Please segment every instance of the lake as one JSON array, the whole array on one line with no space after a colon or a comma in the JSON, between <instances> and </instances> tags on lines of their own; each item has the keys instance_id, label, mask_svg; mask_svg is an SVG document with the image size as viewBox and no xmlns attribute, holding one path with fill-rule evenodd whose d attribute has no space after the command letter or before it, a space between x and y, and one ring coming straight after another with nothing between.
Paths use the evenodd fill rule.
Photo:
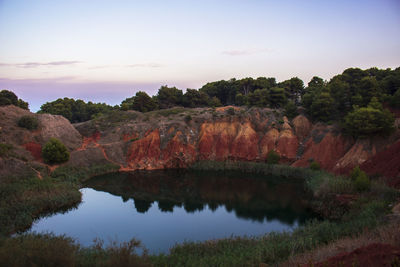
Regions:
<instances>
[{"instance_id":1,"label":"lake","mask_svg":"<svg viewBox=\"0 0 400 267\"><path fill-rule=\"evenodd\" d=\"M265 234L272 231L290 231L302 224L313 216L308 206L309 195L305 192L302 181L293 179L260 176L238 172L197 172L177 170L167 171L141 171L129 173L116 173L94 177L87 182L81 190L83 201L78 207L63 214L59 213L36 221L30 231L43 232L53 232L57 234L65 234L76 239L83 245L91 245L95 238L102 238L106 244L110 241L127 241L134 238L142 241L143 245L153 253L167 253L169 248L185 241L201 241L236 236L252 236Z\"/></svg>"}]
</instances>

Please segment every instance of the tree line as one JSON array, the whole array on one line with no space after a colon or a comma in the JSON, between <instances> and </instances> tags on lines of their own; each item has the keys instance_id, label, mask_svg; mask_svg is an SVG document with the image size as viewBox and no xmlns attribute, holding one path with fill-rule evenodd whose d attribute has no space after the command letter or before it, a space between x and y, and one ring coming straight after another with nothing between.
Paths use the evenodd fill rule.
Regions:
<instances>
[{"instance_id":1,"label":"tree line","mask_svg":"<svg viewBox=\"0 0 400 267\"><path fill-rule=\"evenodd\" d=\"M394 118L388 110L384 108L389 106L400 109L400 68L392 69L384 69L372 68L364 70L357 68L350 68L327 81L315 76L306 85L298 76L278 83L275 78L259 77L255 79L251 78L223 80L208 83L197 89L187 89L185 93L176 87L161 86L156 95L150 97L145 91L138 91L134 96L124 99L120 105L112 106L102 103L95 103L65 98L43 104L38 112L62 115L74 123L89 120L114 110L135 110L141 112L146 112L180 106L192 108L201 107L215 107L229 105L255 107L283 108L287 117L295 117L299 106L303 107L307 115L315 122L320 121L329 123L338 121L350 134L361 136L390 131L393 127ZM7 100L7 93L0 94L0 103L27 103L14 97Z\"/></svg>"}]
</instances>

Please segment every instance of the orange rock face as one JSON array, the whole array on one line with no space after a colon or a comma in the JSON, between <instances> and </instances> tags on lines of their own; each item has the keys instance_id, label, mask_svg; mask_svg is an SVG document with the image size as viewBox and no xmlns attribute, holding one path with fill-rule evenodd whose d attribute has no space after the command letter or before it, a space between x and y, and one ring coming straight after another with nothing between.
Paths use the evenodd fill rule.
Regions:
<instances>
[{"instance_id":1,"label":"orange rock face","mask_svg":"<svg viewBox=\"0 0 400 267\"><path fill-rule=\"evenodd\" d=\"M291 130L287 129L280 132L279 137L276 148L276 152L278 152L281 156L283 158L288 160L292 160L296 158L298 146L299 144L297 137L295 136Z\"/></svg>"},{"instance_id":2,"label":"orange rock face","mask_svg":"<svg viewBox=\"0 0 400 267\"><path fill-rule=\"evenodd\" d=\"M277 141L279 138L279 131L276 129L275 128L271 128L262 138L260 142L260 147L261 157L265 159L266 158L269 151L274 150L276 149L276 145Z\"/></svg>"},{"instance_id":3,"label":"orange rock face","mask_svg":"<svg viewBox=\"0 0 400 267\"><path fill-rule=\"evenodd\" d=\"M198 147L199 160L216 160L221 161L229 159L229 158L241 160L254 160L259 157L258 143L259 139L257 134L254 130L249 122L243 123L243 124L236 122L217 122L213 123L202 123L199 136Z\"/></svg>"},{"instance_id":4,"label":"orange rock face","mask_svg":"<svg viewBox=\"0 0 400 267\"><path fill-rule=\"evenodd\" d=\"M129 167L136 169L157 169L162 167L160 164L160 137L158 129L149 133L143 138L132 143L129 149L127 156L127 162Z\"/></svg>"},{"instance_id":5,"label":"orange rock face","mask_svg":"<svg viewBox=\"0 0 400 267\"><path fill-rule=\"evenodd\" d=\"M183 168L196 161L196 150L194 145L190 144L185 144L181 141L182 133L183 132L177 131L176 135L169 141L165 149L162 150L162 159L165 168Z\"/></svg>"},{"instance_id":6,"label":"orange rock face","mask_svg":"<svg viewBox=\"0 0 400 267\"><path fill-rule=\"evenodd\" d=\"M249 160L249 161L257 159L259 156L259 150L258 146L259 138L257 134L252 127L250 123L246 122L248 123L240 124L239 127L238 132L232 143L231 148L230 154L232 158L240 160Z\"/></svg>"},{"instance_id":7,"label":"orange rock face","mask_svg":"<svg viewBox=\"0 0 400 267\"><path fill-rule=\"evenodd\" d=\"M333 170L338 160L343 157L348 149L350 144L341 136L334 136L330 133L327 133L321 142L317 143L312 140L312 137L305 145L305 151L301 158L294 163L293 166L298 167L307 167L310 163L310 159L318 162L321 166L323 168L327 170Z\"/></svg>"},{"instance_id":8,"label":"orange rock face","mask_svg":"<svg viewBox=\"0 0 400 267\"><path fill-rule=\"evenodd\" d=\"M308 136L311 130L312 126L311 122L303 115L298 115L298 116L294 118L292 122L296 136L301 140Z\"/></svg>"}]
</instances>

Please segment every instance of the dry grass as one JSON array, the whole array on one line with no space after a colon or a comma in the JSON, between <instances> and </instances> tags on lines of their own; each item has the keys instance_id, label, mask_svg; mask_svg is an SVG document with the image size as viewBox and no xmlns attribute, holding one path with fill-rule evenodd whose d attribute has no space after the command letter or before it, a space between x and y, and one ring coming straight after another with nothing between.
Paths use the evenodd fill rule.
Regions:
<instances>
[{"instance_id":1,"label":"dry grass","mask_svg":"<svg viewBox=\"0 0 400 267\"><path fill-rule=\"evenodd\" d=\"M366 246L375 243L383 243L396 246L400 246L400 215L396 215L397 218L393 218L390 223L377 228L371 231L367 231L363 233L358 237L354 238L350 237L343 238L329 244L303 254L291 256L288 260L280 264L281 267L292 266L300 266L323 261L340 253L345 253L350 252L360 247Z\"/></svg>"}]
</instances>

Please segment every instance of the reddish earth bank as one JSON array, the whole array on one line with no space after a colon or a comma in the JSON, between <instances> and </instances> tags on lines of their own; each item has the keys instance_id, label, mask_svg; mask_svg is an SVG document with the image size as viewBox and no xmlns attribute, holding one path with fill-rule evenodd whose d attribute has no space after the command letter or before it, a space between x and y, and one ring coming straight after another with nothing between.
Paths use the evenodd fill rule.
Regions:
<instances>
[{"instance_id":1,"label":"reddish earth bank","mask_svg":"<svg viewBox=\"0 0 400 267\"><path fill-rule=\"evenodd\" d=\"M358 248L353 251L349 253L342 253L330 258L323 262L305 266L326 267L337 267L341 266L346 267L361 266L365 267L388 266L399 266L400 262L400 248L387 244L371 244L370 245Z\"/></svg>"},{"instance_id":2,"label":"reddish earth bank","mask_svg":"<svg viewBox=\"0 0 400 267\"><path fill-rule=\"evenodd\" d=\"M228 160L265 161L269 151L273 150L281 155L281 162L299 167L306 167L313 161L319 162L322 168L339 174L346 173L357 165L370 174L379 174L389 177L392 185L399 185L400 167L400 132L398 128L390 137L377 137L370 139L355 140L342 134L338 127L311 123L305 116L300 115L290 121L278 111L265 108L253 108L249 109L235 108L234 115L229 115L233 112L227 108L211 109L183 109L169 113L157 111L143 114L131 111L108 117L74 125L74 127L62 116L31 114L39 119L39 130L29 131L17 126L17 121L20 116L29 114L29 112L13 106L0 107L0 143L13 143L15 152L29 161L41 162L40 149L51 136L61 140L71 152L71 160L65 165L86 167L95 164L113 163L119 165L121 171L144 169L183 168L199 160ZM183 118L188 114L193 119L186 123ZM0 157L0 161L7 160ZM395 122L399 125L399 119Z\"/></svg>"}]
</instances>

